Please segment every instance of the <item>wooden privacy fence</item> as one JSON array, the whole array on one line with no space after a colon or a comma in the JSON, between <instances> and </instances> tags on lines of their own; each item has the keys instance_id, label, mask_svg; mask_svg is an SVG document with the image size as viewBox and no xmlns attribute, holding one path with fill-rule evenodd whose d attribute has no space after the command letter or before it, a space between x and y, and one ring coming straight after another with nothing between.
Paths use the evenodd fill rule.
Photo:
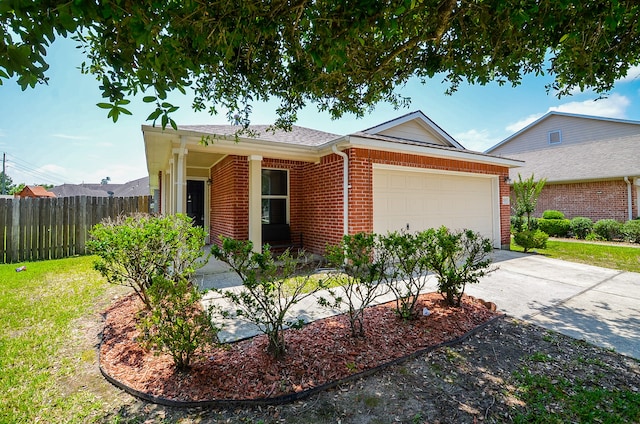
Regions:
<instances>
[{"instance_id":1,"label":"wooden privacy fence","mask_svg":"<svg viewBox=\"0 0 640 424\"><path fill-rule=\"evenodd\" d=\"M116 198L78 196L58 198L26 198L0 199L0 263L10 263L61 258L77 255L86 254L86 244L91 228L105 218L141 212L148 213L150 209L150 196Z\"/></svg>"}]
</instances>

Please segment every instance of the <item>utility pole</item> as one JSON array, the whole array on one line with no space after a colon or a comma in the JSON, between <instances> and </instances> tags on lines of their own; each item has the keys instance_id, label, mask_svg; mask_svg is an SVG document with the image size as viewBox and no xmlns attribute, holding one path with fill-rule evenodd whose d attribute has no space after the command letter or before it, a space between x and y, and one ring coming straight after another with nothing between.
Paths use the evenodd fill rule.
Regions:
<instances>
[{"instance_id":1,"label":"utility pole","mask_svg":"<svg viewBox=\"0 0 640 424\"><path fill-rule=\"evenodd\" d=\"M1 194L5 195L6 193L6 154L7 153L3 152L2 181L2 190Z\"/></svg>"}]
</instances>

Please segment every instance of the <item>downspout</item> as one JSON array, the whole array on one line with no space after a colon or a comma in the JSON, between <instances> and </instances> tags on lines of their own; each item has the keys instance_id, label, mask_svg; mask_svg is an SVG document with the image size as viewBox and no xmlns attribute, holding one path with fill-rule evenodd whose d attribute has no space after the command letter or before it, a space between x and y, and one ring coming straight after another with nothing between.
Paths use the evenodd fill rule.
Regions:
<instances>
[{"instance_id":1,"label":"downspout","mask_svg":"<svg viewBox=\"0 0 640 424\"><path fill-rule=\"evenodd\" d=\"M633 220L632 196L632 184L628 177L626 176L625 175L624 180L627 185L628 208L628 220Z\"/></svg>"},{"instance_id":2,"label":"downspout","mask_svg":"<svg viewBox=\"0 0 640 424\"><path fill-rule=\"evenodd\" d=\"M349 215L348 211L349 203L349 195L348 190L349 186L348 182L349 178L349 159L347 154L343 152L338 150L335 144L332 147L332 151L343 158L343 234L348 235L349 226L348 225L348 221Z\"/></svg>"}]
</instances>

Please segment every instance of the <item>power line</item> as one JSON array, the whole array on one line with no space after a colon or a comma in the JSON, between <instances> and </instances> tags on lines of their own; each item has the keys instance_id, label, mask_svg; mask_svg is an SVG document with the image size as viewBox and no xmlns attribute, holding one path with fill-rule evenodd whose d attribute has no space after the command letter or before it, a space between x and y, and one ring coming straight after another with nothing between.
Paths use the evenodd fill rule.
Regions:
<instances>
[{"instance_id":1,"label":"power line","mask_svg":"<svg viewBox=\"0 0 640 424\"><path fill-rule=\"evenodd\" d=\"M25 161L12 156L8 156L7 161L11 168L13 168L36 179L45 180L41 182L50 182L58 184L63 184L67 178L63 176L54 172L46 171L41 171L36 168L36 165L31 164Z\"/></svg>"}]
</instances>

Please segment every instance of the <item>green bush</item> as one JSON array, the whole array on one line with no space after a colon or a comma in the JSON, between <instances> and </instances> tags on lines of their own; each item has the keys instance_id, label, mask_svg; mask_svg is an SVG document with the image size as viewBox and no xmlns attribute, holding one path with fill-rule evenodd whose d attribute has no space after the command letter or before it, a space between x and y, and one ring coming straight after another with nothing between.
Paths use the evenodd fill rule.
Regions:
<instances>
[{"instance_id":1,"label":"green bush","mask_svg":"<svg viewBox=\"0 0 640 424\"><path fill-rule=\"evenodd\" d=\"M488 268L491 262L489 255L493 249L490 240L471 230L451 231L445 227L441 227L435 232L430 253L426 258L429 268L434 271L438 279L438 292L442 294L448 305L453 306L459 306L467 284L478 283L480 278L490 272Z\"/></svg>"},{"instance_id":2,"label":"green bush","mask_svg":"<svg viewBox=\"0 0 640 424\"><path fill-rule=\"evenodd\" d=\"M336 289L329 289L328 293L333 298L333 302L329 302L324 297L319 298L319 303L324 306L346 309L346 313L349 318L352 337L364 337L364 310L381 294L378 290L381 283L381 276L384 271L384 262L375 259L377 247L377 237L373 234L359 233L354 235L344 235L340 244L327 247L327 259L330 265L336 268L329 275L330 280L335 281L340 287Z\"/></svg>"},{"instance_id":3,"label":"green bush","mask_svg":"<svg viewBox=\"0 0 640 424\"><path fill-rule=\"evenodd\" d=\"M565 219L565 216L563 212L555 210L545 210L543 213L542 218L550 220L560 220Z\"/></svg>"},{"instance_id":4,"label":"green bush","mask_svg":"<svg viewBox=\"0 0 640 424\"><path fill-rule=\"evenodd\" d=\"M640 220L630 220L625 223L622 227L622 232L624 236L625 240L634 243L640 243Z\"/></svg>"},{"instance_id":5,"label":"green bush","mask_svg":"<svg viewBox=\"0 0 640 424\"><path fill-rule=\"evenodd\" d=\"M590 233L586 235L585 240L590 241L600 241L604 240L597 234L593 232Z\"/></svg>"},{"instance_id":6,"label":"green bush","mask_svg":"<svg viewBox=\"0 0 640 424\"><path fill-rule=\"evenodd\" d=\"M576 217L571 220L571 231L577 239L586 239L587 235L591 233L593 229L593 222L590 218L584 217Z\"/></svg>"},{"instance_id":7,"label":"green bush","mask_svg":"<svg viewBox=\"0 0 640 424\"><path fill-rule=\"evenodd\" d=\"M177 369L184 370L189 369L191 359L198 348L214 343L218 343L218 328L212 324L211 314L203 309L200 303L202 295L196 287L184 278L179 278L174 282L157 275L147 291L152 310L143 312L139 325L142 331L144 343L149 347L170 353Z\"/></svg>"},{"instance_id":8,"label":"green bush","mask_svg":"<svg viewBox=\"0 0 640 424\"><path fill-rule=\"evenodd\" d=\"M523 231L514 235L514 239L515 243L523 248L525 253L531 249L536 248L546 248L546 244L548 239L548 235L544 232L540 230L526 230L528 231Z\"/></svg>"},{"instance_id":9,"label":"green bush","mask_svg":"<svg viewBox=\"0 0 640 424\"><path fill-rule=\"evenodd\" d=\"M222 237L222 246L212 245L211 252L214 257L227 263L240 276L243 286L242 291L215 290L237 307L234 314L222 309L223 316L241 316L253 323L268 339L268 352L278 359L286 353L286 345L284 335L284 327L300 328L305 322L300 319L289 319L287 315L292 306L327 286L323 280L313 282L308 272L309 262L302 252L293 257L289 249L275 259L266 244L263 248L263 253L254 253L251 241L241 241Z\"/></svg>"},{"instance_id":10,"label":"green bush","mask_svg":"<svg viewBox=\"0 0 640 424\"><path fill-rule=\"evenodd\" d=\"M201 257L206 235L202 228L193 226L189 217L182 214L163 216L153 216L146 214L137 214L131 216L105 220L92 228L91 239L87 244L90 251L99 256L94 266L110 283L132 287L149 310L151 306L146 292L157 275L174 282L181 278L189 279L196 269L202 266L206 260Z\"/></svg>"},{"instance_id":11,"label":"green bush","mask_svg":"<svg viewBox=\"0 0 640 424\"><path fill-rule=\"evenodd\" d=\"M541 218L537 220L538 229L546 233L550 236L557 237L567 237L571 228L571 222L567 219L553 219Z\"/></svg>"},{"instance_id":12,"label":"green bush","mask_svg":"<svg viewBox=\"0 0 640 424\"><path fill-rule=\"evenodd\" d=\"M390 290L394 293L396 301L395 313L404 320L414 319L418 315L415 307L418 297L427 284L426 277L429 271L428 257L432 254L435 235L435 229L430 229L419 233L393 232L379 238L380 247L377 253L380 261L384 263L385 271L382 275Z\"/></svg>"},{"instance_id":13,"label":"green bush","mask_svg":"<svg viewBox=\"0 0 640 424\"><path fill-rule=\"evenodd\" d=\"M612 219L604 219L597 221L594 225L593 231L604 240L610 241L622 238L622 223Z\"/></svg>"}]
</instances>

